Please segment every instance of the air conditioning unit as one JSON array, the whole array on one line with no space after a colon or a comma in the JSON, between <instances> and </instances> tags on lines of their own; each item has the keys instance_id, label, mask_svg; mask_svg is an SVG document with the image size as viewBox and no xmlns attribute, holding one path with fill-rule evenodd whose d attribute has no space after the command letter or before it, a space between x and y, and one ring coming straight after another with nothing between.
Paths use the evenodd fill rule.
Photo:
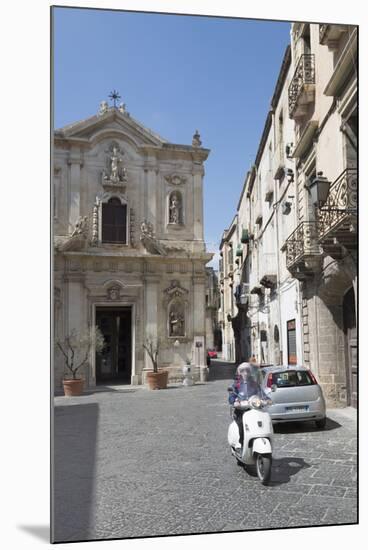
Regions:
<instances>
[{"instance_id":1,"label":"air conditioning unit","mask_svg":"<svg viewBox=\"0 0 368 550\"><path fill-rule=\"evenodd\" d=\"M287 143L285 147L285 151L287 159L288 158L292 158L293 153L294 149L294 144L292 143Z\"/></svg>"}]
</instances>

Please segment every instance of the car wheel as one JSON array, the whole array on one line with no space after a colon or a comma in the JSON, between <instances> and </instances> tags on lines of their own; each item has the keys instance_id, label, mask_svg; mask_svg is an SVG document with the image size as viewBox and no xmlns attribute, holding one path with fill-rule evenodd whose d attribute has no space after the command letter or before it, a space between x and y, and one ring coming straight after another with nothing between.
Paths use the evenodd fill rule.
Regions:
<instances>
[{"instance_id":1,"label":"car wheel","mask_svg":"<svg viewBox=\"0 0 368 550\"><path fill-rule=\"evenodd\" d=\"M321 430L325 428L326 424L326 417L323 418L316 421L316 423L317 429L321 429Z\"/></svg>"},{"instance_id":2,"label":"car wheel","mask_svg":"<svg viewBox=\"0 0 368 550\"><path fill-rule=\"evenodd\" d=\"M265 485L269 483L271 475L272 455L270 454L258 454L256 461L256 467L257 475L261 482Z\"/></svg>"}]
</instances>

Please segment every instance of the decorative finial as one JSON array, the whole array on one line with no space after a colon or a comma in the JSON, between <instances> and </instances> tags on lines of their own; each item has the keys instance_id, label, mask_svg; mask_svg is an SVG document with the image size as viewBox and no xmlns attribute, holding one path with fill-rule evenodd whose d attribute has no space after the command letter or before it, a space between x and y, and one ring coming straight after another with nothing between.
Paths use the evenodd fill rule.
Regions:
<instances>
[{"instance_id":1,"label":"decorative finial","mask_svg":"<svg viewBox=\"0 0 368 550\"><path fill-rule=\"evenodd\" d=\"M114 103L114 108L116 108L116 102L121 99L119 92L114 89L109 95L109 97Z\"/></svg>"},{"instance_id":2,"label":"decorative finial","mask_svg":"<svg viewBox=\"0 0 368 550\"><path fill-rule=\"evenodd\" d=\"M200 135L197 129L194 135L193 134L192 146L195 147L200 147L202 143L200 139Z\"/></svg>"}]
</instances>

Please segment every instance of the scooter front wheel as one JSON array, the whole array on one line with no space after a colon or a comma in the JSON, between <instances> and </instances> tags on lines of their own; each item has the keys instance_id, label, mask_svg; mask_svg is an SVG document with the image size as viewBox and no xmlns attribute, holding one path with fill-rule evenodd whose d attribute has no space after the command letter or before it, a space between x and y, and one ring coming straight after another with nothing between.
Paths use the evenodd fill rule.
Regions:
<instances>
[{"instance_id":1,"label":"scooter front wheel","mask_svg":"<svg viewBox=\"0 0 368 550\"><path fill-rule=\"evenodd\" d=\"M258 453L256 460L256 467L257 475L261 482L265 485L269 483L271 475L272 455L270 454L264 454Z\"/></svg>"}]
</instances>

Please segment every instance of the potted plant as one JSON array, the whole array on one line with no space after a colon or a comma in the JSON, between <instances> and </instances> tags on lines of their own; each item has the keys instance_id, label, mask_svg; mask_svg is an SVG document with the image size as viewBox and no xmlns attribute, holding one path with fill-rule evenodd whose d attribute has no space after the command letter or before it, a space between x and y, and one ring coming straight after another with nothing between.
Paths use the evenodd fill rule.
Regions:
<instances>
[{"instance_id":1,"label":"potted plant","mask_svg":"<svg viewBox=\"0 0 368 550\"><path fill-rule=\"evenodd\" d=\"M146 373L146 379L149 389L165 389L167 386L168 375L168 371L163 369L158 369L158 357L160 346L160 342L159 338L149 337L148 336L143 346L147 352L152 362L153 370Z\"/></svg>"},{"instance_id":2,"label":"potted plant","mask_svg":"<svg viewBox=\"0 0 368 550\"><path fill-rule=\"evenodd\" d=\"M57 339L56 345L64 357L64 361L66 369L66 374L63 380L64 395L68 396L77 396L82 394L84 385L84 379L79 375L79 371L87 364L89 357L92 345L94 343L96 353L101 353L105 345L103 335L97 326L92 329L89 327L83 331L72 330L69 335L66 336L63 341Z\"/></svg>"}]
</instances>

